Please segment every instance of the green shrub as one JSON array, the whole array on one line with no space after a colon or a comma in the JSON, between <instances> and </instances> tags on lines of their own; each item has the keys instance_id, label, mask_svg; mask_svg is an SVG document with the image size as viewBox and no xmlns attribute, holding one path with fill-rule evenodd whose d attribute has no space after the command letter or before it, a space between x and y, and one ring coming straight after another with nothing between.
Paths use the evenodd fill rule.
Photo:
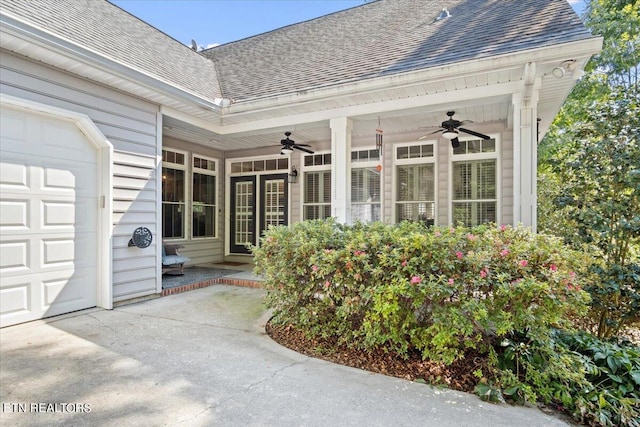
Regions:
<instances>
[{"instance_id":1,"label":"green shrub","mask_svg":"<svg viewBox=\"0 0 640 427\"><path fill-rule=\"evenodd\" d=\"M594 425L638 427L638 393L640 377L639 348L604 342L590 335L571 331L585 320L590 295L583 291L584 279L595 264L588 254L572 251L552 237L533 234L526 228L483 226L471 229L447 227L427 228L417 223L402 223L394 226L377 223L347 226L328 220L296 223L289 227L274 227L267 230L257 247L253 247L257 273L265 277L266 303L273 311L273 322L305 330L310 338L318 337L363 350L384 349L405 357L417 351L426 359L450 363L471 352L485 356L488 372L473 372L479 380L476 391L484 400L501 401L506 397L518 401L540 401L562 405L578 420Z\"/></svg>"},{"instance_id":2,"label":"green shrub","mask_svg":"<svg viewBox=\"0 0 640 427\"><path fill-rule=\"evenodd\" d=\"M583 332L554 331L546 341L534 340L521 336L504 340L496 356L496 371L491 383L477 386L475 391L486 400L500 400L503 394L517 401L540 401L557 404L571 413L574 418L590 425L639 427L640 423L640 348L627 344L603 341L590 334Z\"/></svg>"},{"instance_id":3,"label":"green shrub","mask_svg":"<svg viewBox=\"0 0 640 427\"><path fill-rule=\"evenodd\" d=\"M319 336L362 349L383 348L405 356L415 349L425 358L450 364L471 349L486 353L504 338L518 332L525 332L530 338L545 339L551 327L571 328L573 319L585 313L588 297L574 271L578 255L566 249L557 239L532 233L524 228L484 226L471 229L442 227L427 228L417 223L402 223L394 226L377 223L345 226L330 220L295 223L289 227L269 228L258 246L253 248L257 273L264 275L268 306L273 309L275 322L296 325L312 336Z\"/></svg>"}]
</instances>

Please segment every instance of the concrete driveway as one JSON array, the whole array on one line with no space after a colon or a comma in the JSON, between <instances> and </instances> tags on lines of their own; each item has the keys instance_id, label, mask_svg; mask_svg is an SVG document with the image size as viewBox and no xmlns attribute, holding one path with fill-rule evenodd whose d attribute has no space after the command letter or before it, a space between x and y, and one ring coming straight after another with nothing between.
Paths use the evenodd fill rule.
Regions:
<instances>
[{"instance_id":1,"label":"concrete driveway","mask_svg":"<svg viewBox=\"0 0 640 427\"><path fill-rule=\"evenodd\" d=\"M111 311L91 310L46 320L0 329L0 404L0 424L15 426L85 425L90 426L357 426L558 426L566 424L533 408L488 404L469 394L446 390L333 364L301 355L280 346L264 334L264 326L268 316L261 304L262 290L219 285L117 308Z\"/></svg>"}]
</instances>

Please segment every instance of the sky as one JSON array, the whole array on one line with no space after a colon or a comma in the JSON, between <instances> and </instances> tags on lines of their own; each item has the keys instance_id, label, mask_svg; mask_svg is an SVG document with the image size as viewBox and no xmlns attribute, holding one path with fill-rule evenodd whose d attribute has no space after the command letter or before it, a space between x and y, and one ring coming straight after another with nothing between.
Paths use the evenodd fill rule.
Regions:
<instances>
[{"instance_id":1,"label":"sky","mask_svg":"<svg viewBox=\"0 0 640 427\"><path fill-rule=\"evenodd\" d=\"M157 0L109 0L113 3L186 45L191 46L191 40L195 40L199 47L203 48L238 40L292 24L363 4L366 0ZM579 14L584 10L584 0L568 0Z\"/></svg>"}]
</instances>

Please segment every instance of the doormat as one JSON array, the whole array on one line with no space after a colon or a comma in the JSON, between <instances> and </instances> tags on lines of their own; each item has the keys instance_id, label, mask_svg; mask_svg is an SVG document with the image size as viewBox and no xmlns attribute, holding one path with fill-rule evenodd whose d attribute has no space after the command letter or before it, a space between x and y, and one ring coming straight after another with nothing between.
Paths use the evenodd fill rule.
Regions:
<instances>
[{"instance_id":1,"label":"doormat","mask_svg":"<svg viewBox=\"0 0 640 427\"><path fill-rule=\"evenodd\" d=\"M221 265L234 266L238 266L245 265L248 263L241 262L226 261L222 262L214 263L214 265Z\"/></svg>"}]
</instances>

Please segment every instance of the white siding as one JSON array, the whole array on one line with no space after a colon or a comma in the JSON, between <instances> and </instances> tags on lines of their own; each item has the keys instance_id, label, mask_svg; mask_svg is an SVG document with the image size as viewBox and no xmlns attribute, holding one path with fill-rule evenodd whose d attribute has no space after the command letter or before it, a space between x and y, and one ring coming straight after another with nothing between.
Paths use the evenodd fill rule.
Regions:
<instances>
[{"instance_id":1,"label":"white siding","mask_svg":"<svg viewBox=\"0 0 640 427\"><path fill-rule=\"evenodd\" d=\"M158 253L156 244L145 249L129 248L127 244L134 229L140 226L148 227L156 237L158 230L155 206L157 181L156 176L157 165L156 154L157 126L156 119L160 107L142 100L54 69L2 51L0 55L1 84L3 93L88 115L114 146L113 185L114 224L113 235L113 271L114 301L122 300L156 293Z\"/></svg>"}]
</instances>

